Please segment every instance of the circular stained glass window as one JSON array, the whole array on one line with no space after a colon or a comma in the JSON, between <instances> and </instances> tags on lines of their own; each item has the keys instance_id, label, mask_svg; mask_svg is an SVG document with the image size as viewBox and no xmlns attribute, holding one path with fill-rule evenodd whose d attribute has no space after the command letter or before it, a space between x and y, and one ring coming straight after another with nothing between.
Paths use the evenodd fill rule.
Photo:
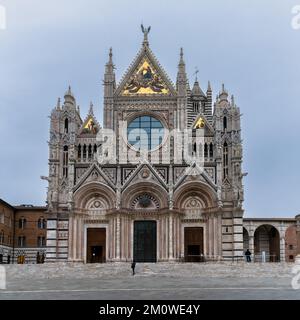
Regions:
<instances>
[{"instance_id":1,"label":"circular stained glass window","mask_svg":"<svg viewBox=\"0 0 300 320\"><path fill-rule=\"evenodd\" d=\"M164 135L164 127L160 121L153 117L149 116L143 116L135 118L128 126L127 129L127 135L128 143L138 150L152 150L159 146L162 143Z\"/></svg>"}]
</instances>

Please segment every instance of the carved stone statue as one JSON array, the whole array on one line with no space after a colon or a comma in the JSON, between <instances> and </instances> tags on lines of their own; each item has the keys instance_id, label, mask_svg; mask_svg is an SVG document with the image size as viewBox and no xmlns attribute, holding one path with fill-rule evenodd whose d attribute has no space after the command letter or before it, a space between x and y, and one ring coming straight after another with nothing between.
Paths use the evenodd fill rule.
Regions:
<instances>
[{"instance_id":1,"label":"carved stone statue","mask_svg":"<svg viewBox=\"0 0 300 320\"><path fill-rule=\"evenodd\" d=\"M141 29L144 35L144 42L147 42L148 40L148 33L150 32L151 28L151 26L150 26L147 28L144 27L142 23L141 25Z\"/></svg>"}]
</instances>

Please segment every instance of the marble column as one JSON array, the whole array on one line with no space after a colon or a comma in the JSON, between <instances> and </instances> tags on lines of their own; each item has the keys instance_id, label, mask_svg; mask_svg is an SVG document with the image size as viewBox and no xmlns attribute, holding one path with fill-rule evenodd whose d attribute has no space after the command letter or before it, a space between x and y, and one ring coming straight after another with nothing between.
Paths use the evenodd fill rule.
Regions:
<instances>
[{"instance_id":1,"label":"marble column","mask_svg":"<svg viewBox=\"0 0 300 320\"><path fill-rule=\"evenodd\" d=\"M254 235L249 233L249 251L250 251L252 255L251 256L251 261L254 262L255 260L254 244Z\"/></svg>"},{"instance_id":2,"label":"marble column","mask_svg":"<svg viewBox=\"0 0 300 320\"><path fill-rule=\"evenodd\" d=\"M285 262L285 239L284 234L280 236L280 262Z\"/></svg>"},{"instance_id":3,"label":"marble column","mask_svg":"<svg viewBox=\"0 0 300 320\"><path fill-rule=\"evenodd\" d=\"M70 216L69 219L69 229L68 233L69 231L68 248L69 248L68 251L68 259L69 261L73 260L73 216Z\"/></svg>"},{"instance_id":4,"label":"marble column","mask_svg":"<svg viewBox=\"0 0 300 320\"><path fill-rule=\"evenodd\" d=\"M169 260L173 260L173 216L171 213L169 216Z\"/></svg>"},{"instance_id":5,"label":"marble column","mask_svg":"<svg viewBox=\"0 0 300 320\"><path fill-rule=\"evenodd\" d=\"M218 255L218 238L219 240L218 231L218 225L217 214L214 214L213 220L214 230L214 259L216 259Z\"/></svg>"}]
</instances>

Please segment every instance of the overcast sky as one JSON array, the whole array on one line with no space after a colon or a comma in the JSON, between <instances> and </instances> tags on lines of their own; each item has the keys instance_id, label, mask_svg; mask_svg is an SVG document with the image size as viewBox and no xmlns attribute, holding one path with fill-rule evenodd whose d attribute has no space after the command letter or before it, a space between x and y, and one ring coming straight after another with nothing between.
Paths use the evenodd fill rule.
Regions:
<instances>
[{"instance_id":1,"label":"overcast sky","mask_svg":"<svg viewBox=\"0 0 300 320\"><path fill-rule=\"evenodd\" d=\"M151 48L170 77L175 83L179 53L179 47L183 47L190 83L194 81L193 74L196 66L199 70L198 78L203 89L206 90L207 80L211 81L215 98L223 81L230 94L234 94L242 113L242 134L244 142L244 157L243 170L249 174L245 179L245 217L292 217L300 213L299 199L300 195L299 146L300 128L299 124L300 108L299 89L300 61L300 29L296 30L291 27L292 9L300 0L241 0L237 1L211 0L160 1L126 0L69 0L0 0L0 4L6 7L6 29L0 32L0 197L12 204L30 203L43 206L46 196L46 183L40 179L40 175L48 175L48 159L49 115L59 96L63 96L70 83L84 118L88 110L89 102L93 101L97 118L102 122L102 107L103 95L102 80L109 47L113 47L117 78L120 79L135 56L142 43L141 22L152 27L149 36Z\"/></svg>"}]
</instances>

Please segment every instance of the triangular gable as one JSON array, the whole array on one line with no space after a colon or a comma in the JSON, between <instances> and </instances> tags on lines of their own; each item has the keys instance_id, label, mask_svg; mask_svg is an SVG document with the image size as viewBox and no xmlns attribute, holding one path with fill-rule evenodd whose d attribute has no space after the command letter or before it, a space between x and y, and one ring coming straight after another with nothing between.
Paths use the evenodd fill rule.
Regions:
<instances>
[{"instance_id":1,"label":"triangular gable","mask_svg":"<svg viewBox=\"0 0 300 320\"><path fill-rule=\"evenodd\" d=\"M81 186L86 183L89 182L98 182L103 183L109 186L114 190L116 189L116 185L112 183L110 178L106 176L106 175L96 163L94 162L87 170L79 180L77 184L75 185L74 190L75 191Z\"/></svg>"},{"instance_id":2,"label":"triangular gable","mask_svg":"<svg viewBox=\"0 0 300 320\"><path fill-rule=\"evenodd\" d=\"M168 188L165 182L158 172L147 162L143 162L137 167L135 171L131 173L129 178L126 181L122 187L123 190L129 185L135 182L143 182L147 181L152 182L157 182L167 190Z\"/></svg>"},{"instance_id":3,"label":"triangular gable","mask_svg":"<svg viewBox=\"0 0 300 320\"><path fill-rule=\"evenodd\" d=\"M86 118L81 127L78 134L83 135L87 134L92 135L96 135L99 131L101 127L100 126L100 125L93 114L89 113Z\"/></svg>"},{"instance_id":4,"label":"triangular gable","mask_svg":"<svg viewBox=\"0 0 300 320\"><path fill-rule=\"evenodd\" d=\"M217 186L215 184L212 180L210 176L205 171L200 169L196 164L197 163L193 163L191 166L187 167L183 175L179 178L175 184L174 189L175 190L184 182L189 180L194 181L198 180L206 183L212 187L213 189L217 190Z\"/></svg>"},{"instance_id":5,"label":"triangular gable","mask_svg":"<svg viewBox=\"0 0 300 320\"><path fill-rule=\"evenodd\" d=\"M166 73L162 68L158 62L154 55L148 46L143 46L139 53L133 62L130 66L125 75L121 81L116 91L116 95L130 96L139 95L174 95L176 94L173 83L169 79Z\"/></svg>"},{"instance_id":6,"label":"triangular gable","mask_svg":"<svg viewBox=\"0 0 300 320\"><path fill-rule=\"evenodd\" d=\"M203 114L201 114L197 116L194 121L191 128L196 129L203 129L208 131L208 133L213 134L214 132L214 128L212 126Z\"/></svg>"}]
</instances>

